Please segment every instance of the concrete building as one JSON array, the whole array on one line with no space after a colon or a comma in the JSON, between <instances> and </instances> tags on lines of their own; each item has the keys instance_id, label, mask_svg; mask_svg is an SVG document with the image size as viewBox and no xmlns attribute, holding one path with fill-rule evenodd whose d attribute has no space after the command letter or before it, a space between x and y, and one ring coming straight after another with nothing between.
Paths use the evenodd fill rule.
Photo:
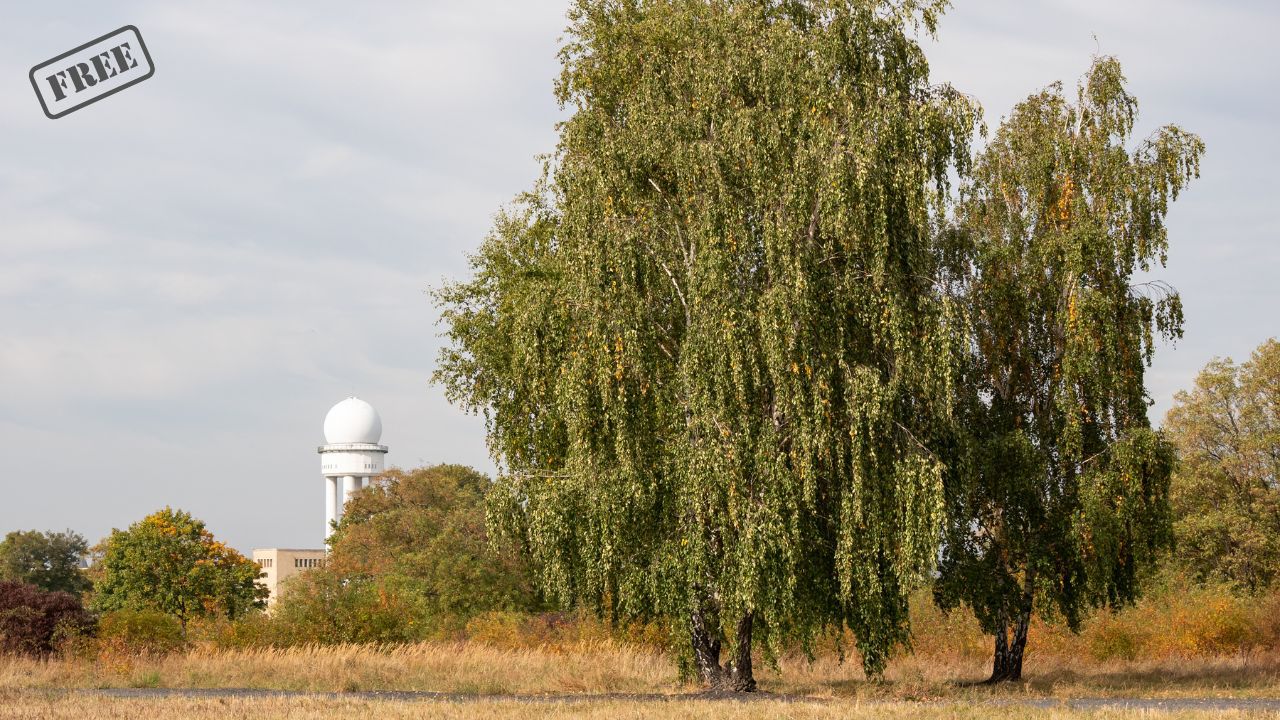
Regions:
<instances>
[{"instance_id":1,"label":"concrete building","mask_svg":"<svg viewBox=\"0 0 1280 720\"><path fill-rule=\"evenodd\" d=\"M381 444L382 422L376 410L368 403L356 397L350 397L333 406L326 415L323 425L325 444L317 447L321 458L321 473L325 482L325 528L323 537L327 542L335 523L341 519L346 502L355 491L367 485L371 479L382 474L387 447ZM299 549L268 548L252 550L252 557L266 576L258 580L270 590L269 606L276 601L282 583L294 574L324 565L327 549Z\"/></svg>"},{"instance_id":2,"label":"concrete building","mask_svg":"<svg viewBox=\"0 0 1280 720\"><path fill-rule=\"evenodd\" d=\"M260 568L264 576L259 578L258 582L269 590L268 605L273 605L279 597L279 591L282 583L291 577L307 569L323 567L326 557L326 549L296 549L272 548L252 550L252 559Z\"/></svg>"}]
</instances>

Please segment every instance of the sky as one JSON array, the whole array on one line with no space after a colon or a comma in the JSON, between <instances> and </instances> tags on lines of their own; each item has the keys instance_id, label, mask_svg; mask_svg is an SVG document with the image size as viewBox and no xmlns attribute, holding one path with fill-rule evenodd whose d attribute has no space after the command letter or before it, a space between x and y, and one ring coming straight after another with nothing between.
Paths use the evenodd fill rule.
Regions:
<instances>
[{"instance_id":1,"label":"sky","mask_svg":"<svg viewBox=\"0 0 1280 720\"><path fill-rule=\"evenodd\" d=\"M73 529L94 542L166 505L190 511L236 548L321 546L325 492L316 448L327 408L351 394L368 400L381 412L392 466L456 461L492 473L481 421L450 405L429 380L441 342L429 289L467 274L467 257L483 240L495 212L534 182L563 114L552 94L568 1L178 3L133 1L105 4L11 3L0 4L0 455L9 467L0 506L0 534L15 529ZM1096 52L1118 56L1141 106L1141 134L1172 121L1202 136L1207 145L1201 176L1171 210L1169 267L1156 274L1182 292L1187 335L1159 348L1148 379L1156 422L1213 357L1243 358L1278 329L1276 182L1280 136L1269 128L1277 109L1279 6L1259 0L957 0L926 49L936 82L949 82L981 102L992 129L1019 99L1059 79L1072 88ZM157 69L153 78L55 121L45 117L26 75L32 67L128 23L139 27Z\"/></svg>"}]
</instances>

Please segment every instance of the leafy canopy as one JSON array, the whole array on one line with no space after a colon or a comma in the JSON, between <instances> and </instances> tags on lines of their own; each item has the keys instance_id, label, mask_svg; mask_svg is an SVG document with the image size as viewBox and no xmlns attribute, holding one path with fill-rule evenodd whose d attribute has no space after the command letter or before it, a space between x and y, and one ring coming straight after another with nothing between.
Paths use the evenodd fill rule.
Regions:
<instances>
[{"instance_id":1,"label":"leafy canopy","mask_svg":"<svg viewBox=\"0 0 1280 720\"><path fill-rule=\"evenodd\" d=\"M1262 590L1280 579L1280 342L1270 339L1257 348L1247 362L1237 365L1229 359L1212 361L1199 373L1193 390L1179 392L1163 426L1179 450L1180 464L1174 478L1172 491L1178 558L1201 580L1226 580L1252 591Z\"/></svg>"},{"instance_id":2,"label":"leafy canopy","mask_svg":"<svg viewBox=\"0 0 1280 720\"><path fill-rule=\"evenodd\" d=\"M266 588L256 583L260 571L256 564L225 544L215 539L202 522L186 512L167 507L133 524L126 530L113 530L100 546L102 558L96 567L97 576L91 605L97 611L130 610L154 610L175 615L185 622L193 617L223 615L233 619L255 608L265 607Z\"/></svg>"},{"instance_id":3,"label":"leafy canopy","mask_svg":"<svg viewBox=\"0 0 1280 720\"><path fill-rule=\"evenodd\" d=\"M452 399L486 414L492 451L503 469L490 503L494 527L534 560L547 593L566 605L581 604L626 617L660 616L681 623L694 612L706 613L721 638L747 616L767 638L809 637L831 622L852 626L868 670L879 670L893 644L906 638L906 592L933 561L942 513L942 464L925 445L949 415L957 341L947 329L955 307L934 291L933 227L944 211L949 169L965 165L977 108L949 87L934 87L912 26L932 27L944 2L807 1L577 0L556 95L571 110L543 182L500 219L472 263L474 278L439 291L449 338L437 375Z\"/></svg>"},{"instance_id":4,"label":"leafy canopy","mask_svg":"<svg viewBox=\"0 0 1280 720\"><path fill-rule=\"evenodd\" d=\"M411 642L460 630L474 615L495 610L537 610L540 606L526 565L510 554L492 550L485 527L484 498L492 484L488 477L464 466L438 465L410 470L391 469L375 483L351 496L330 542L330 552L325 566L289 579L273 614L296 641L329 642Z\"/></svg>"},{"instance_id":5,"label":"leafy canopy","mask_svg":"<svg viewBox=\"0 0 1280 720\"><path fill-rule=\"evenodd\" d=\"M966 183L950 252L953 289L968 305L972 341L964 370L960 441L948 492L948 517L937 596L943 606L971 605L986 631L1000 636L1011 623L1027 617L1033 605L1046 612L1060 611L1074 625L1083 606L1132 599L1140 572L1169 538L1168 487L1174 454L1164 439L1149 429L1144 373L1158 336L1176 339L1182 332L1180 297L1166 284L1135 279L1165 261L1168 236L1164 221L1170 203L1199 171L1201 139L1171 124L1131 147L1138 101L1127 92L1118 61L1098 57L1070 102L1058 83L1020 103L978 157L971 180Z\"/></svg>"},{"instance_id":6,"label":"leafy canopy","mask_svg":"<svg viewBox=\"0 0 1280 720\"><path fill-rule=\"evenodd\" d=\"M11 580L30 584L47 591L63 591L78 595L89 589L92 584L80 568L81 559L88 551L87 541L80 535L70 530L62 532L41 532L33 530L9 532L0 543L0 580Z\"/></svg>"},{"instance_id":7,"label":"leafy canopy","mask_svg":"<svg viewBox=\"0 0 1280 720\"><path fill-rule=\"evenodd\" d=\"M536 609L537 602L526 566L508 553L497 553L490 545L485 527L484 498L493 483L488 477L466 466L444 464L408 470L392 469L368 489L353 496L333 537L327 567L347 579L401 577L417 588L427 600L433 614L463 618L485 611Z\"/></svg>"}]
</instances>

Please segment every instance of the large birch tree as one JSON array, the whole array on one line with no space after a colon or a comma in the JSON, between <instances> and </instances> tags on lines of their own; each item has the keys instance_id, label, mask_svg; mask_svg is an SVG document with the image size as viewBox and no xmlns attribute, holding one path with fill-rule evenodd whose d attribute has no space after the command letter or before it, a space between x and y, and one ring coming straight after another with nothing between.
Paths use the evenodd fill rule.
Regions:
<instances>
[{"instance_id":1,"label":"large birch tree","mask_svg":"<svg viewBox=\"0 0 1280 720\"><path fill-rule=\"evenodd\" d=\"M531 558L550 597L621 617L665 619L687 636L692 667L709 686L753 690L752 647L813 638L822 627L851 627L867 671L879 672L894 645L907 639L907 592L934 563L943 516L943 464L928 446L949 420L959 339L952 331L957 310L936 287L935 229L945 209L950 173L964 169L978 110L950 87L932 85L915 31L933 31L944 1L935 0L576 0L556 95L570 112L543 182L503 215L473 261L474 278L439 291L449 343L436 374L454 400L485 414L501 476L489 499L492 527Z\"/></svg>"}]
</instances>

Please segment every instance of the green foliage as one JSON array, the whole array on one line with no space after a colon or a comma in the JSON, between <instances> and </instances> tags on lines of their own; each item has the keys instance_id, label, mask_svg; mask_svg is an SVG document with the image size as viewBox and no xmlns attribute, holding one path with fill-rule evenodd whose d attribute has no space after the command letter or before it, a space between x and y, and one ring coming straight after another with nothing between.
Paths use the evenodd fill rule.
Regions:
<instances>
[{"instance_id":1,"label":"green foliage","mask_svg":"<svg viewBox=\"0 0 1280 720\"><path fill-rule=\"evenodd\" d=\"M933 563L942 515L942 463L925 446L948 420L959 341L949 329L957 308L936 292L933 228L945 209L949 169L964 168L978 109L950 87L933 87L913 27L932 29L943 2L582 0L574 3L557 95L571 110L544 182L500 218L473 262L474 279L439 291L449 338L437 375L452 399L486 415L492 451L504 469L489 503L493 527L534 561L546 592L565 606L581 605L626 618L663 617L685 631L702 618L716 646L750 640L752 626L776 647L786 637L808 642L825 625L852 627L868 671L879 672L894 644L906 638L907 592Z\"/></svg>"},{"instance_id":2,"label":"green foliage","mask_svg":"<svg viewBox=\"0 0 1280 720\"><path fill-rule=\"evenodd\" d=\"M49 591L63 591L79 595L90 588L91 584L80 568L80 560L88 551L87 541L80 535L70 530L58 533L33 531L10 531L0 543L0 580L9 580L27 583Z\"/></svg>"},{"instance_id":3,"label":"green foliage","mask_svg":"<svg viewBox=\"0 0 1280 720\"><path fill-rule=\"evenodd\" d=\"M202 522L189 514L166 507L134 524L127 530L114 530L101 546L102 559L98 565L92 605L97 611L132 610L153 610L174 615L185 621L195 617L221 614L233 619L252 609L265 607L266 589L255 583L260 571L255 563L213 537Z\"/></svg>"},{"instance_id":4,"label":"green foliage","mask_svg":"<svg viewBox=\"0 0 1280 720\"><path fill-rule=\"evenodd\" d=\"M1194 390L1179 392L1163 426L1180 451L1181 463L1174 478L1172 498L1176 517L1175 528L1179 560L1201 580L1232 581L1253 592L1274 584L1280 575L1280 344L1273 338L1257 348L1248 362L1238 366L1229 359L1212 361L1197 377Z\"/></svg>"},{"instance_id":5,"label":"green foliage","mask_svg":"<svg viewBox=\"0 0 1280 720\"><path fill-rule=\"evenodd\" d=\"M422 598L428 615L460 624L476 613L497 610L527 610L539 607L527 566L509 553L493 550L485 528L484 499L492 484L490 478L465 466L443 464L406 471L393 469L376 483L350 500L332 538L327 567L342 578L368 580L393 579Z\"/></svg>"},{"instance_id":6,"label":"green foliage","mask_svg":"<svg viewBox=\"0 0 1280 720\"><path fill-rule=\"evenodd\" d=\"M1048 614L1061 612L1073 627L1085 606L1132 601L1140 574L1169 539L1168 486L1174 455L1163 437L1149 429L1144 375L1157 336L1180 337L1182 313L1178 294L1160 282L1134 283L1133 276L1164 262L1168 239L1164 219L1169 203L1198 172L1203 146L1198 137L1168 125L1133 149L1128 148L1137 117L1137 101L1127 93L1118 61L1099 57L1080 84L1074 105L1057 84L1018 105L977 159L971 181L964 186L958 229L948 235L952 288L968 304L972 341L960 400L962 428L955 445L948 489L948 521L936 598L945 608L964 603L973 607L984 629L998 637L1035 607Z\"/></svg>"},{"instance_id":7,"label":"green foliage","mask_svg":"<svg viewBox=\"0 0 1280 720\"><path fill-rule=\"evenodd\" d=\"M430 605L422 594L399 578L345 578L328 567L305 572L286 581L282 595L272 612L273 636L276 644L405 643L425 639L434 627Z\"/></svg>"},{"instance_id":8,"label":"green foliage","mask_svg":"<svg viewBox=\"0 0 1280 720\"><path fill-rule=\"evenodd\" d=\"M510 554L492 550L485 527L484 500L492 481L466 466L439 465L407 471L393 469L368 488L354 495L345 506L343 517L330 540L331 549L325 568L308 571L287 581L273 613L277 638L291 642L409 642L461 630L472 616L491 611L526 611L540 607L526 566Z\"/></svg>"},{"instance_id":9,"label":"green foliage","mask_svg":"<svg viewBox=\"0 0 1280 720\"><path fill-rule=\"evenodd\" d=\"M98 639L101 648L133 654L162 654L182 649L187 643L182 623L176 616L150 609L134 610L125 609L104 613L98 620Z\"/></svg>"},{"instance_id":10,"label":"green foliage","mask_svg":"<svg viewBox=\"0 0 1280 720\"><path fill-rule=\"evenodd\" d=\"M61 636L89 632L92 627L92 617L82 606L78 596L63 591L47 591L30 584L14 581L0 580L0 654L47 655Z\"/></svg>"}]
</instances>

